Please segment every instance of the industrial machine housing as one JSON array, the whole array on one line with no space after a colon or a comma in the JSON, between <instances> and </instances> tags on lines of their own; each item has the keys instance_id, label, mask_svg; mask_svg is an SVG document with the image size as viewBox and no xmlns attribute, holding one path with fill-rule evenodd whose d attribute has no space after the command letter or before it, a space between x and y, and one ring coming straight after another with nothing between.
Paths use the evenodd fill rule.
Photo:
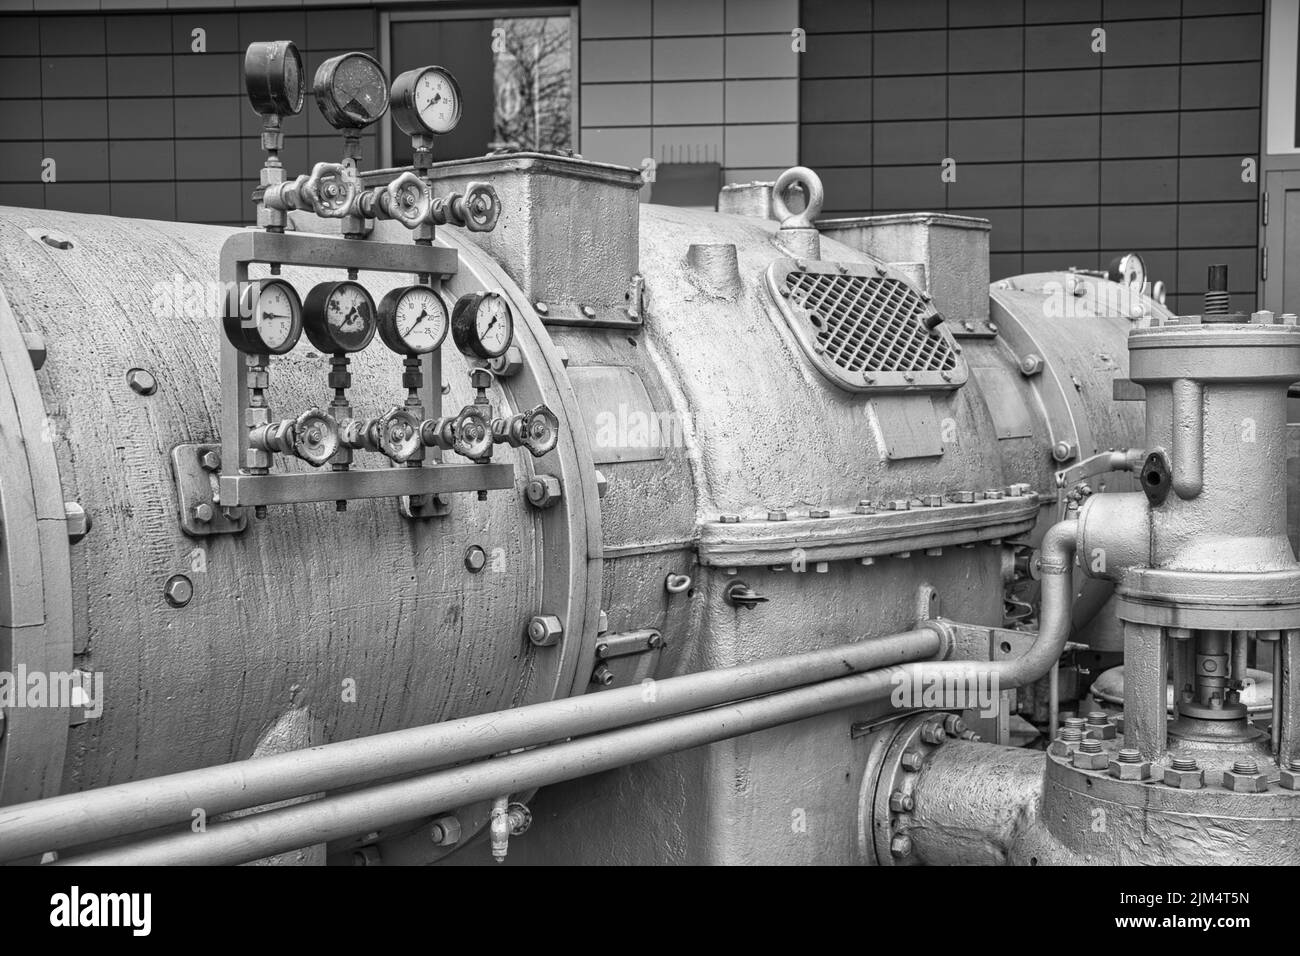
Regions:
<instances>
[{"instance_id":1,"label":"industrial machine housing","mask_svg":"<svg viewBox=\"0 0 1300 956\"><path fill-rule=\"evenodd\" d=\"M714 213L641 204L641 172L571 156L511 151L439 163L435 140L460 117L456 79L434 66L388 81L363 53L328 60L312 83L319 107L343 135L343 158L291 179L279 162L281 116L301 110L307 85L292 43L251 45L246 73L266 155L250 230L0 209L0 670L102 688L38 707L7 699L0 737L0 861L23 863L758 863L1295 863L1300 575L1287 525L1288 387L1300 378L1300 330L1293 315L1235 314L1216 274L1202 316L1174 316L1135 254L1102 273L1068 268L989 283L987 221L934 213L824 221L817 174L796 166L775 182L726 187ZM390 106L416 152L412 169L362 170L358 133Z\"/></svg>"}]
</instances>

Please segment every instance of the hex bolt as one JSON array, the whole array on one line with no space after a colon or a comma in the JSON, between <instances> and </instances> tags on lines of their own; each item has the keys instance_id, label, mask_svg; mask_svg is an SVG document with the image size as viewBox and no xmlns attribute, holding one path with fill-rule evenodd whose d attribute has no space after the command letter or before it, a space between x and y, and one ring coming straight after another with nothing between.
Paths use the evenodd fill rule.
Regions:
<instances>
[{"instance_id":1,"label":"hex bolt","mask_svg":"<svg viewBox=\"0 0 1300 956\"><path fill-rule=\"evenodd\" d=\"M935 721L924 725L921 729L920 736L923 741L929 744L940 744L946 741L947 737L947 733L941 721Z\"/></svg>"},{"instance_id":2,"label":"hex bolt","mask_svg":"<svg viewBox=\"0 0 1300 956\"><path fill-rule=\"evenodd\" d=\"M68 541L72 544L78 543L88 534L92 526L92 520L79 503L75 502L65 502L64 507Z\"/></svg>"},{"instance_id":3,"label":"hex bolt","mask_svg":"<svg viewBox=\"0 0 1300 956\"><path fill-rule=\"evenodd\" d=\"M1100 741L1095 739L1085 739L1079 742L1078 746L1071 755L1071 762L1074 768L1095 771L1105 770L1109 762L1109 756L1104 752Z\"/></svg>"},{"instance_id":4,"label":"hex bolt","mask_svg":"<svg viewBox=\"0 0 1300 956\"><path fill-rule=\"evenodd\" d=\"M871 514L875 512L875 509L871 501L864 499L858 501L854 511L858 514Z\"/></svg>"},{"instance_id":5,"label":"hex bolt","mask_svg":"<svg viewBox=\"0 0 1300 956\"><path fill-rule=\"evenodd\" d=\"M486 564L486 554L483 548L477 545L472 545L466 551L464 557L464 567L471 573L477 574L481 572Z\"/></svg>"},{"instance_id":6,"label":"hex bolt","mask_svg":"<svg viewBox=\"0 0 1300 956\"><path fill-rule=\"evenodd\" d=\"M719 522L725 524L730 524L739 523L741 520L740 516L735 514L723 514L719 516Z\"/></svg>"},{"instance_id":7,"label":"hex bolt","mask_svg":"<svg viewBox=\"0 0 1300 956\"><path fill-rule=\"evenodd\" d=\"M530 478L525 489L525 495L530 504L539 509L544 509L554 506L562 499L562 485L556 476L548 474L538 474Z\"/></svg>"},{"instance_id":8,"label":"hex bolt","mask_svg":"<svg viewBox=\"0 0 1300 956\"><path fill-rule=\"evenodd\" d=\"M534 305L535 310L541 315L544 316L548 314L549 310L548 304L542 301L538 301Z\"/></svg>"},{"instance_id":9,"label":"hex bolt","mask_svg":"<svg viewBox=\"0 0 1300 956\"><path fill-rule=\"evenodd\" d=\"M1057 441L1052 449L1052 457L1058 462L1063 463L1077 457L1077 448L1074 444L1064 440Z\"/></svg>"},{"instance_id":10,"label":"hex bolt","mask_svg":"<svg viewBox=\"0 0 1300 956\"><path fill-rule=\"evenodd\" d=\"M1238 792L1265 792L1268 788L1268 779L1267 774L1261 772L1257 763L1254 759L1247 757L1236 759L1231 770L1223 772L1222 784L1225 788Z\"/></svg>"},{"instance_id":11,"label":"hex bolt","mask_svg":"<svg viewBox=\"0 0 1300 956\"><path fill-rule=\"evenodd\" d=\"M914 800L912 796L907 794L902 791L894 791L889 798L889 806L891 811L896 813L911 812L914 808Z\"/></svg>"},{"instance_id":12,"label":"hex bolt","mask_svg":"<svg viewBox=\"0 0 1300 956\"><path fill-rule=\"evenodd\" d=\"M222 462L220 453L216 450L209 450L200 455L200 463L202 468L206 470L215 472L220 471Z\"/></svg>"},{"instance_id":13,"label":"hex bolt","mask_svg":"<svg viewBox=\"0 0 1300 956\"><path fill-rule=\"evenodd\" d=\"M1049 746L1049 753L1054 756L1063 757L1068 757L1076 750L1083 739L1083 734L1078 728L1066 727L1061 730L1056 738Z\"/></svg>"},{"instance_id":14,"label":"hex bolt","mask_svg":"<svg viewBox=\"0 0 1300 956\"><path fill-rule=\"evenodd\" d=\"M192 581L186 575L178 574L169 578L164 584L164 596L168 604L174 608L180 608L186 606L192 599L194 590Z\"/></svg>"},{"instance_id":15,"label":"hex bolt","mask_svg":"<svg viewBox=\"0 0 1300 956\"><path fill-rule=\"evenodd\" d=\"M787 520L788 516L787 512L783 509L772 509L767 512L767 520L772 521L783 521Z\"/></svg>"},{"instance_id":16,"label":"hex bolt","mask_svg":"<svg viewBox=\"0 0 1300 956\"><path fill-rule=\"evenodd\" d=\"M614 673L604 664L600 664L594 670L591 677L591 682L603 686L609 686L614 680Z\"/></svg>"},{"instance_id":17,"label":"hex bolt","mask_svg":"<svg viewBox=\"0 0 1300 956\"><path fill-rule=\"evenodd\" d=\"M920 770L923 764L923 754L917 751L909 750L903 753L899 762L903 768L910 771L916 771Z\"/></svg>"},{"instance_id":18,"label":"hex bolt","mask_svg":"<svg viewBox=\"0 0 1300 956\"><path fill-rule=\"evenodd\" d=\"M1081 733L1084 732L1086 726L1086 722L1085 718L1072 717L1064 719L1064 728L1071 728L1079 730Z\"/></svg>"},{"instance_id":19,"label":"hex bolt","mask_svg":"<svg viewBox=\"0 0 1300 956\"><path fill-rule=\"evenodd\" d=\"M558 617L553 615L538 615L531 618L526 629L529 640L536 646L551 646L557 643L563 635L563 627Z\"/></svg>"},{"instance_id":20,"label":"hex bolt","mask_svg":"<svg viewBox=\"0 0 1300 956\"><path fill-rule=\"evenodd\" d=\"M200 523L208 523L212 521L214 516L214 509L211 503L206 502L202 502L194 507L193 512L195 520Z\"/></svg>"},{"instance_id":21,"label":"hex bolt","mask_svg":"<svg viewBox=\"0 0 1300 956\"><path fill-rule=\"evenodd\" d=\"M1300 757L1292 757L1285 768L1281 770L1279 778L1279 785L1284 789L1292 791L1300 790Z\"/></svg>"},{"instance_id":22,"label":"hex bolt","mask_svg":"<svg viewBox=\"0 0 1300 956\"><path fill-rule=\"evenodd\" d=\"M1139 750L1132 748L1122 748L1117 753L1115 758L1110 760L1107 767L1108 774L1116 779L1132 781L1139 781L1148 779L1151 771L1151 765L1149 761L1143 761Z\"/></svg>"},{"instance_id":23,"label":"hex bolt","mask_svg":"<svg viewBox=\"0 0 1300 956\"><path fill-rule=\"evenodd\" d=\"M956 714L946 714L943 719L943 724L947 733L953 736L960 736L967 728L962 718Z\"/></svg>"},{"instance_id":24,"label":"hex bolt","mask_svg":"<svg viewBox=\"0 0 1300 956\"><path fill-rule=\"evenodd\" d=\"M826 509L809 509L809 518L820 519L830 518L830 511Z\"/></svg>"},{"instance_id":25,"label":"hex bolt","mask_svg":"<svg viewBox=\"0 0 1300 956\"><path fill-rule=\"evenodd\" d=\"M595 317L596 313L595 309L588 305L581 306L581 311L584 317L590 319Z\"/></svg>"},{"instance_id":26,"label":"hex bolt","mask_svg":"<svg viewBox=\"0 0 1300 956\"><path fill-rule=\"evenodd\" d=\"M1027 377L1031 377L1040 373L1043 369L1045 363L1042 357L1036 353L1029 353L1020 359L1019 364L1021 373Z\"/></svg>"},{"instance_id":27,"label":"hex bolt","mask_svg":"<svg viewBox=\"0 0 1300 956\"><path fill-rule=\"evenodd\" d=\"M157 389L157 380L151 372L141 368L133 368L128 371L126 380L130 388L139 395L146 396L154 394Z\"/></svg>"},{"instance_id":28,"label":"hex bolt","mask_svg":"<svg viewBox=\"0 0 1300 956\"><path fill-rule=\"evenodd\" d=\"M895 857L902 858L910 855L912 848L912 839L906 834L898 834L893 837L890 844L890 852Z\"/></svg>"},{"instance_id":29,"label":"hex bolt","mask_svg":"<svg viewBox=\"0 0 1300 956\"><path fill-rule=\"evenodd\" d=\"M1172 757L1170 766L1163 771L1163 782L1168 786L1180 789L1202 789L1204 785L1204 773L1199 767L1195 757L1181 755L1176 755Z\"/></svg>"}]
</instances>

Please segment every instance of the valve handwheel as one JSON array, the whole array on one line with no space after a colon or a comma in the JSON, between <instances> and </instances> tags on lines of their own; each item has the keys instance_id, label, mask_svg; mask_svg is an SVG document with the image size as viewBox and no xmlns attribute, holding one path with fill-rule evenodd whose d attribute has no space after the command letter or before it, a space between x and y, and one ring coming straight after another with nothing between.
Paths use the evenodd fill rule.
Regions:
<instances>
[{"instance_id":1,"label":"valve handwheel","mask_svg":"<svg viewBox=\"0 0 1300 956\"><path fill-rule=\"evenodd\" d=\"M312 171L300 188L300 194L316 214L325 218L342 218L348 214L358 194L360 184L341 163L316 163Z\"/></svg>"},{"instance_id":2,"label":"valve handwheel","mask_svg":"<svg viewBox=\"0 0 1300 956\"><path fill-rule=\"evenodd\" d=\"M318 408L313 408L299 416L293 426L293 453L299 458L316 467L324 466L339 450L341 441L337 422L333 417Z\"/></svg>"},{"instance_id":3,"label":"valve handwheel","mask_svg":"<svg viewBox=\"0 0 1300 956\"><path fill-rule=\"evenodd\" d=\"M383 191L381 200L389 216L409 229L414 229L424 222L431 210L433 199L429 186L412 172L404 172L387 185Z\"/></svg>"},{"instance_id":4,"label":"valve handwheel","mask_svg":"<svg viewBox=\"0 0 1300 956\"><path fill-rule=\"evenodd\" d=\"M410 412L401 408L393 408L379 419L377 430L377 439L381 452L395 462L405 462L411 460L424 446L421 434L421 422Z\"/></svg>"}]
</instances>

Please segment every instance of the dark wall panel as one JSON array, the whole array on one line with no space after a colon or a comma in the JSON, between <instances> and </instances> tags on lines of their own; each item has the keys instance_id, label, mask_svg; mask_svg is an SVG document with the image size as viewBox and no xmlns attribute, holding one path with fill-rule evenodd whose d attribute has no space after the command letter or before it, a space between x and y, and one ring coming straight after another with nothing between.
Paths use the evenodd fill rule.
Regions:
<instances>
[{"instance_id":1,"label":"dark wall panel","mask_svg":"<svg viewBox=\"0 0 1300 956\"><path fill-rule=\"evenodd\" d=\"M309 77L322 60L350 49L377 52L377 10L330 7L327 16L308 17L304 11L127 13L107 15L0 16L0 124L5 142L0 147L0 203L125 216L246 225L252 220L251 194L263 157L256 139L261 122L248 105L243 92L243 51L252 40L293 39L302 52ZM301 114L285 121L286 148L281 155L291 176L305 171L308 158L338 160L342 147L309 96ZM376 139L372 132L363 138L364 165L377 165ZM54 159L57 182L42 183L43 160ZM194 52L194 30L204 30L205 52Z\"/></svg>"},{"instance_id":2,"label":"dark wall panel","mask_svg":"<svg viewBox=\"0 0 1300 956\"><path fill-rule=\"evenodd\" d=\"M1254 307L1258 184L1241 182L1241 161L1259 151L1263 15L1258 0L802 0L801 22L808 31L807 52L801 59L801 163L820 171L827 184L827 216L847 216L930 208L991 218L994 277L1032 269L1104 265L1123 251L1140 250L1179 308L1195 307L1210 262L1228 262L1237 307ZM939 173L944 158L957 160L957 181L944 184ZM1093 30L1105 29L1106 53L1093 52Z\"/></svg>"}]
</instances>

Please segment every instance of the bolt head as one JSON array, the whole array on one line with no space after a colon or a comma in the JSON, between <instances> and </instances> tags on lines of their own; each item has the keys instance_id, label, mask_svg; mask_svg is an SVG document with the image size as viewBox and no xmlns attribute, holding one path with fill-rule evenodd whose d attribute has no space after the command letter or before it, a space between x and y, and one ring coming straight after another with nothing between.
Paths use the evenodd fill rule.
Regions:
<instances>
[{"instance_id":1,"label":"bolt head","mask_svg":"<svg viewBox=\"0 0 1300 956\"><path fill-rule=\"evenodd\" d=\"M898 813L911 812L914 808L914 800L912 796L901 791L896 791L889 797L889 805L892 812Z\"/></svg>"},{"instance_id":2,"label":"bolt head","mask_svg":"<svg viewBox=\"0 0 1300 956\"><path fill-rule=\"evenodd\" d=\"M73 502L65 502L65 517L69 543L75 544L81 540L88 534L92 524L90 517L79 503Z\"/></svg>"},{"instance_id":3,"label":"bolt head","mask_svg":"<svg viewBox=\"0 0 1300 956\"><path fill-rule=\"evenodd\" d=\"M127 374L127 382L130 388L139 395L147 396L155 393L157 389L157 381L154 375L147 370L139 368L131 368Z\"/></svg>"},{"instance_id":4,"label":"bolt head","mask_svg":"<svg viewBox=\"0 0 1300 956\"><path fill-rule=\"evenodd\" d=\"M533 476L528 482L526 489L526 497L530 504L537 508L543 509L551 507L560 501L562 496L562 490L560 482L556 476L548 474L539 474Z\"/></svg>"},{"instance_id":5,"label":"bolt head","mask_svg":"<svg viewBox=\"0 0 1300 956\"><path fill-rule=\"evenodd\" d=\"M472 573L478 573L482 571L486 564L486 554L483 548L477 545L472 545L466 550L464 558L464 565L466 569Z\"/></svg>"},{"instance_id":6,"label":"bolt head","mask_svg":"<svg viewBox=\"0 0 1300 956\"><path fill-rule=\"evenodd\" d=\"M459 819L454 816L445 816L434 820L430 828L430 833L433 843L440 846L450 846L459 842L462 834L462 829Z\"/></svg>"},{"instance_id":7,"label":"bolt head","mask_svg":"<svg viewBox=\"0 0 1300 956\"><path fill-rule=\"evenodd\" d=\"M902 756L900 762L903 768L910 771L916 771L920 770L923 764L924 757L920 752L908 750Z\"/></svg>"},{"instance_id":8,"label":"bolt head","mask_svg":"<svg viewBox=\"0 0 1300 956\"><path fill-rule=\"evenodd\" d=\"M1107 773L1116 779L1132 781L1139 781L1148 779L1151 775L1151 763L1147 761L1140 761L1136 763L1129 763L1121 762L1117 759L1111 758L1107 766Z\"/></svg>"},{"instance_id":9,"label":"bolt head","mask_svg":"<svg viewBox=\"0 0 1300 956\"><path fill-rule=\"evenodd\" d=\"M901 858L910 855L912 848L912 839L906 834L898 834L892 838L890 846L890 852L894 857Z\"/></svg>"},{"instance_id":10,"label":"bolt head","mask_svg":"<svg viewBox=\"0 0 1300 956\"><path fill-rule=\"evenodd\" d=\"M563 628L559 618L553 615L539 615L531 618L527 627L527 633L530 641L537 646L551 646L558 643L563 634Z\"/></svg>"},{"instance_id":11,"label":"bolt head","mask_svg":"<svg viewBox=\"0 0 1300 956\"><path fill-rule=\"evenodd\" d=\"M1268 778L1267 773L1242 774L1229 769L1223 773L1223 786L1227 789L1237 792L1265 792L1268 788Z\"/></svg>"},{"instance_id":12,"label":"bolt head","mask_svg":"<svg viewBox=\"0 0 1300 956\"><path fill-rule=\"evenodd\" d=\"M208 471L220 471L221 467L221 457L219 452L215 450L210 450L203 453L200 458L200 463L203 468Z\"/></svg>"},{"instance_id":13,"label":"bolt head","mask_svg":"<svg viewBox=\"0 0 1300 956\"><path fill-rule=\"evenodd\" d=\"M1075 768L1093 771L1106 770L1110 761L1110 755L1104 752L1096 753L1086 753L1080 750L1074 750L1071 755L1071 763Z\"/></svg>"},{"instance_id":14,"label":"bolt head","mask_svg":"<svg viewBox=\"0 0 1300 956\"><path fill-rule=\"evenodd\" d=\"M186 575L178 574L168 579L164 586L164 598L171 607L178 608L186 606L192 598L194 591L192 581Z\"/></svg>"},{"instance_id":15,"label":"bolt head","mask_svg":"<svg viewBox=\"0 0 1300 956\"><path fill-rule=\"evenodd\" d=\"M1204 785L1204 770L1177 770L1171 767L1166 767L1163 774L1163 780L1166 785L1181 789L1202 789Z\"/></svg>"},{"instance_id":16,"label":"bolt head","mask_svg":"<svg viewBox=\"0 0 1300 956\"><path fill-rule=\"evenodd\" d=\"M1300 790L1300 771L1284 769L1280 772L1279 779L1279 785L1284 789L1292 791Z\"/></svg>"},{"instance_id":17,"label":"bolt head","mask_svg":"<svg viewBox=\"0 0 1300 956\"><path fill-rule=\"evenodd\" d=\"M214 516L214 509L211 503L206 502L202 502L194 507L194 516L196 520L201 523L207 523L212 521Z\"/></svg>"}]
</instances>

